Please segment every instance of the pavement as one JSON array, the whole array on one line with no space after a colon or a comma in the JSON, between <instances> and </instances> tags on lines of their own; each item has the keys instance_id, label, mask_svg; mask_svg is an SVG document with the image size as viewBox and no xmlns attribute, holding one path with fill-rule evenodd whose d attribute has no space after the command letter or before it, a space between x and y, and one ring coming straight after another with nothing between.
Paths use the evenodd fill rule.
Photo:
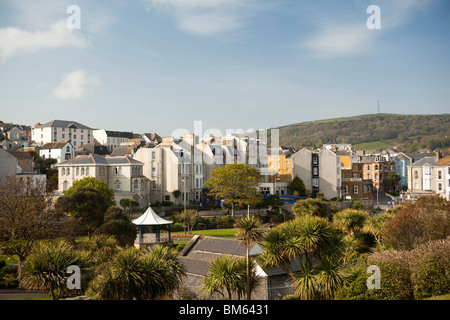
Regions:
<instances>
[{"instance_id":1,"label":"pavement","mask_svg":"<svg viewBox=\"0 0 450 320\"><path fill-rule=\"evenodd\" d=\"M49 295L46 293L31 291L21 290L23 289L11 288L13 289L0 289L0 300L14 300L30 298L45 297Z\"/></svg>"}]
</instances>

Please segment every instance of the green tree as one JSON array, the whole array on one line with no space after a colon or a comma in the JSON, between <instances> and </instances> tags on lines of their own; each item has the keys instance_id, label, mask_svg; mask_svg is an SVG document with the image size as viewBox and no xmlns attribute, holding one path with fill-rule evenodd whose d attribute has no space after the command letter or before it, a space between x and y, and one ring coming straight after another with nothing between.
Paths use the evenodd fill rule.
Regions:
<instances>
[{"instance_id":1,"label":"green tree","mask_svg":"<svg viewBox=\"0 0 450 320\"><path fill-rule=\"evenodd\" d=\"M252 216L247 218L245 217L237 221L235 225L236 231L236 236L243 239L241 241L245 244L246 248L246 278L247 300L251 300L251 270L250 249L253 244L260 240L262 236L261 227L261 221L256 217Z\"/></svg>"},{"instance_id":2,"label":"green tree","mask_svg":"<svg viewBox=\"0 0 450 320\"><path fill-rule=\"evenodd\" d=\"M178 203L179 198L181 194L181 191L177 189L178 190L175 190L171 193L173 194L175 198L177 203Z\"/></svg>"},{"instance_id":3,"label":"green tree","mask_svg":"<svg viewBox=\"0 0 450 320\"><path fill-rule=\"evenodd\" d=\"M63 292L67 291L67 282L68 278L71 274L67 274L68 267L72 265L78 266L82 272L89 267L89 257L85 254L74 250L71 246L66 243L60 242L50 242L46 243L40 243L26 259L22 269L22 275L20 283L20 287L29 290L49 290L53 300L58 300Z\"/></svg>"},{"instance_id":4,"label":"green tree","mask_svg":"<svg viewBox=\"0 0 450 320\"><path fill-rule=\"evenodd\" d=\"M114 191L110 188L109 188L107 184L101 180L97 179L93 177L86 177L82 179L74 181L71 187L64 191L64 195L69 196L77 189L81 187L91 187L101 192L108 206L114 205L116 204L114 195Z\"/></svg>"},{"instance_id":5,"label":"green tree","mask_svg":"<svg viewBox=\"0 0 450 320\"><path fill-rule=\"evenodd\" d=\"M133 210L139 207L139 203L136 201L132 199L124 198L119 201L120 206L122 206L125 211L126 212L128 213L128 217L132 218L131 217L131 214Z\"/></svg>"},{"instance_id":6,"label":"green tree","mask_svg":"<svg viewBox=\"0 0 450 320\"><path fill-rule=\"evenodd\" d=\"M289 184L288 187L288 189L291 195L295 194L296 195L300 197L306 197L307 195L307 191L304 183L303 180L296 175Z\"/></svg>"},{"instance_id":7,"label":"green tree","mask_svg":"<svg viewBox=\"0 0 450 320\"><path fill-rule=\"evenodd\" d=\"M91 283L87 294L96 299L116 300L149 299L154 299L161 298L175 290L180 284L182 279L185 275L183 265L177 260L176 255L169 247L157 246L146 252L133 248L120 251L114 258Z\"/></svg>"},{"instance_id":8,"label":"green tree","mask_svg":"<svg viewBox=\"0 0 450 320\"><path fill-rule=\"evenodd\" d=\"M382 182L385 191L386 190L389 192L395 192L399 182L401 179L402 178L398 175L394 173L389 173L388 175Z\"/></svg>"},{"instance_id":9,"label":"green tree","mask_svg":"<svg viewBox=\"0 0 450 320\"><path fill-rule=\"evenodd\" d=\"M383 244L390 246L397 250L410 250L420 244L433 240L444 239L450 235L450 202L438 195L426 196L421 197L414 202L407 202L402 205L400 209L393 218L387 221L382 232Z\"/></svg>"},{"instance_id":10,"label":"green tree","mask_svg":"<svg viewBox=\"0 0 450 320\"><path fill-rule=\"evenodd\" d=\"M246 282L245 260L234 257L223 255L216 258L209 264L208 271L203 283L202 292L204 296L209 296L215 293L218 293L225 297L224 291L226 291L230 300L232 299L233 294L237 294L239 298L244 289ZM244 263L240 263L239 260L244 261Z\"/></svg>"},{"instance_id":11,"label":"green tree","mask_svg":"<svg viewBox=\"0 0 450 320\"><path fill-rule=\"evenodd\" d=\"M136 226L132 223L127 214L120 208L115 206L111 206L106 210L104 218L104 223L94 231L94 235L102 234L112 236L117 240L119 245L126 247L127 246L132 246L136 237Z\"/></svg>"},{"instance_id":12,"label":"green tree","mask_svg":"<svg viewBox=\"0 0 450 320\"><path fill-rule=\"evenodd\" d=\"M260 264L264 268L278 267L285 271L292 277L295 288L295 295L301 299L330 299L334 293L345 282L345 276L339 267L342 261L344 245L342 237L333 226L331 222L326 219L308 214L304 214L292 221L286 222L270 230L261 243L265 249L259 257ZM300 261L300 270L293 267L293 261Z\"/></svg>"},{"instance_id":13,"label":"green tree","mask_svg":"<svg viewBox=\"0 0 450 320\"><path fill-rule=\"evenodd\" d=\"M338 229L345 233L349 234L350 236L354 236L358 234L364 226L367 219L367 214L365 211L349 208L341 211L337 213L333 216L333 222Z\"/></svg>"},{"instance_id":14,"label":"green tree","mask_svg":"<svg viewBox=\"0 0 450 320\"><path fill-rule=\"evenodd\" d=\"M205 183L205 188L209 189L208 195L223 199L225 204L231 204L232 211L231 212L232 216L234 216L235 205L241 203L248 203L253 201L257 196L258 185L259 185L261 178L260 174L256 168L245 164L234 163L219 167L212 170L210 177Z\"/></svg>"},{"instance_id":15,"label":"green tree","mask_svg":"<svg viewBox=\"0 0 450 320\"><path fill-rule=\"evenodd\" d=\"M177 217L178 221L182 224L184 231L184 233L192 233L192 231L194 227L200 219L200 217L197 210L191 209L186 209L179 213Z\"/></svg>"},{"instance_id":16,"label":"green tree","mask_svg":"<svg viewBox=\"0 0 450 320\"><path fill-rule=\"evenodd\" d=\"M302 200L298 200L292 208L295 215L298 216L306 215L307 214L325 218L327 219L331 219L332 215L338 210L328 202L320 199L312 198Z\"/></svg>"},{"instance_id":17,"label":"green tree","mask_svg":"<svg viewBox=\"0 0 450 320\"><path fill-rule=\"evenodd\" d=\"M69 195L60 196L55 203L55 207L58 211L67 213L71 216L79 221L88 233L89 238L91 238L92 234L104 221L104 214L107 208L107 205L101 192L91 187L80 187L76 189Z\"/></svg>"},{"instance_id":18,"label":"green tree","mask_svg":"<svg viewBox=\"0 0 450 320\"><path fill-rule=\"evenodd\" d=\"M386 223L394 217L394 214L390 212L384 212L382 213L376 214L368 217L365 222L364 227L364 229L368 231L369 233L373 235L378 246L382 245L381 244L381 237Z\"/></svg>"}]
</instances>

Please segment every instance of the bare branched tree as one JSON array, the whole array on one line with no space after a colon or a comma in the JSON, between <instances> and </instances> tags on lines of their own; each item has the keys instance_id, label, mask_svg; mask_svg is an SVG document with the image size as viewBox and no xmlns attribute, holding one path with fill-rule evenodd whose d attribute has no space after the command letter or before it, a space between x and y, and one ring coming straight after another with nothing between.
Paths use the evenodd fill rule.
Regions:
<instances>
[{"instance_id":1,"label":"bare branched tree","mask_svg":"<svg viewBox=\"0 0 450 320\"><path fill-rule=\"evenodd\" d=\"M37 240L55 236L57 218L56 214L52 209L52 196L46 192L46 180L43 181L34 176L5 176L0 178L0 241L5 248L12 254L17 254L20 267L34 244Z\"/></svg>"}]
</instances>

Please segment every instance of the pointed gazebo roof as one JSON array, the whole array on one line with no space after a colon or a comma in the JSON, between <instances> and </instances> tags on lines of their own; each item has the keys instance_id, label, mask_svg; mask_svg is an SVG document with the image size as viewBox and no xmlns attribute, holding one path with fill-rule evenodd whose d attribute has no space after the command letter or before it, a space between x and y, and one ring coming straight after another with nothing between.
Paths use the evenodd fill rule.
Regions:
<instances>
[{"instance_id":1,"label":"pointed gazebo roof","mask_svg":"<svg viewBox=\"0 0 450 320\"><path fill-rule=\"evenodd\" d=\"M173 222L174 221L167 220L160 217L154 212L150 206L149 206L147 210L138 218L133 220L133 224L138 225L161 225L172 224Z\"/></svg>"}]
</instances>

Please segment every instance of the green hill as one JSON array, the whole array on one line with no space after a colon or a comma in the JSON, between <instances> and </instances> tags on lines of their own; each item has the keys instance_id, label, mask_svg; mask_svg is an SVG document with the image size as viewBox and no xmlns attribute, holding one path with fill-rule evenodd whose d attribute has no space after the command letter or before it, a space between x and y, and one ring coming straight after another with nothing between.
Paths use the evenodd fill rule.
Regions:
<instances>
[{"instance_id":1,"label":"green hill","mask_svg":"<svg viewBox=\"0 0 450 320\"><path fill-rule=\"evenodd\" d=\"M319 147L326 143L351 143L356 149L375 150L395 147L399 150L413 152L422 149L428 149L433 150L437 148L445 149L450 147L450 114L428 115L377 114L371 114L357 116L298 123L290 125L279 127L280 145L294 148L309 147Z\"/></svg>"}]
</instances>

